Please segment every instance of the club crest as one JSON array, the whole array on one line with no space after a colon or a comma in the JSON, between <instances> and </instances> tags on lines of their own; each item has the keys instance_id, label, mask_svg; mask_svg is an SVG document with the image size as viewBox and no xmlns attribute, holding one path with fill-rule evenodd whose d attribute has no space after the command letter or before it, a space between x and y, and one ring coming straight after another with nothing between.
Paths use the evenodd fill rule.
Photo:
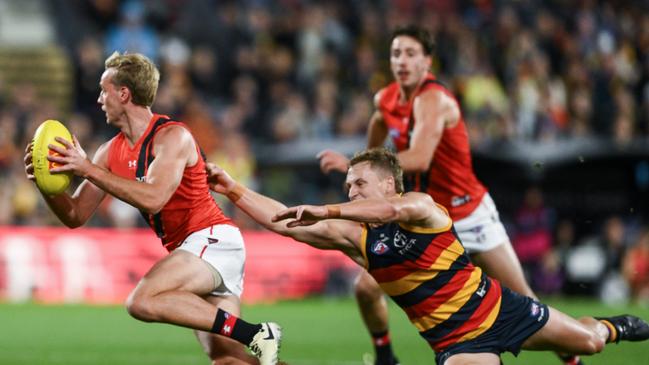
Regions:
<instances>
[{"instance_id":1,"label":"club crest","mask_svg":"<svg viewBox=\"0 0 649 365\"><path fill-rule=\"evenodd\" d=\"M378 254L376 255L381 255L389 251L389 246L382 241L378 241L374 243L371 249L373 253Z\"/></svg>"}]
</instances>

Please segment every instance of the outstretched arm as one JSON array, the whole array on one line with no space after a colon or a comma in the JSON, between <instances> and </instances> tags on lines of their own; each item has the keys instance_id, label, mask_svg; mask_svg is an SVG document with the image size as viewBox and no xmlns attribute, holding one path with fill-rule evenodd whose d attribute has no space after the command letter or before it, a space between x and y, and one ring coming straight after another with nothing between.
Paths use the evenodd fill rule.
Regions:
<instances>
[{"instance_id":1,"label":"outstretched arm","mask_svg":"<svg viewBox=\"0 0 649 365\"><path fill-rule=\"evenodd\" d=\"M396 195L389 198L375 198L361 199L341 204L320 206L308 205L301 205L285 209L279 212L272 218L274 222L278 222L289 219L287 227L309 226L326 219L337 218L366 223L378 223L397 222L429 228L440 228L448 226L450 219L440 208L435 205L431 197L427 194L412 192L400 196Z\"/></svg>"},{"instance_id":2,"label":"outstretched arm","mask_svg":"<svg viewBox=\"0 0 649 365\"><path fill-rule=\"evenodd\" d=\"M272 220L277 212L287 209L285 205L273 199L253 191L238 183L222 169L211 163L207 163L208 181L212 190L216 192L227 196L238 208L242 210L254 220L268 229L282 235L291 237L298 241L303 242L320 249L331 249L340 250L362 266L364 262L359 247L355 242L360 242L360 227L344 220L333 220L325 221L306 227L292 228L281 222L276 222Z\"/></svg>"}]
</instances>

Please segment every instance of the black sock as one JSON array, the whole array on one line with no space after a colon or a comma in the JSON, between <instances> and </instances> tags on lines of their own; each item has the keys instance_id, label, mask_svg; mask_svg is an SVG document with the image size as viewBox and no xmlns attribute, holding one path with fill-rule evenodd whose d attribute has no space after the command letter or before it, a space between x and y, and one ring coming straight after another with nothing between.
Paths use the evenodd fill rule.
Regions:
<instances>
[{"instance_id":1,"label":"black sock","mask_svg":"<svg viewBox=\"0 0 649 365\"><path fill-rule=\"evenodd\" d=\"M214 323L210 332L229 337L247 346L251 343L254 336L261 328L261 324L251 324L223 310L218 309Z\"/></svg>"},{"instance_id":2,"label":"black sock","mask_svg":"<svg viewBox=\"0 0 649 365\"><path fill-rule=\"evenodd\" d=\"M377 333L371 333L376 355L376 363L383 363L390 364L394 359L394 355L391 344L390 336L388 331Z\"/></svg>"}]
</instances>

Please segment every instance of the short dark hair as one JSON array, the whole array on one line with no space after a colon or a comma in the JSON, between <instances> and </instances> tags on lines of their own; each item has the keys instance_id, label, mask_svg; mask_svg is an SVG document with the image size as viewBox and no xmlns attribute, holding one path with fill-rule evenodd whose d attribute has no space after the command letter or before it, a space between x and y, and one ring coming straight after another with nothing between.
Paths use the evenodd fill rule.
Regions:
<instances>
[{"instance_id":1,"label":"short dark hair","mask_svg":"<svg viewBox=\"0 0 649 365\"><path fill-rule=\"evenodd\" d=\"M395 153L383 147L378 148L372 148L364 150L355 154L350 161L350 166L353 166L359 163L366 162L370 162L370 168L381 170L389 174L394 178L395 184L395 189L397 193L404 193L403 172L398 159Z\"/></svg>"},{"instance_id":2,"label":"short dark hair","mask_svg":"<svg viewBox=\"0 0 649 365\"><path fill-rule=\"evenodd\" d=\"M420 43L425 54L431 57L435 49L435 43L432 38L429 32L424 28L411 24L407 25L399 26L393 30L390 40L392 42L396 37L401 36L408 36L416 40Z\"/></svg>"}]
</instances>

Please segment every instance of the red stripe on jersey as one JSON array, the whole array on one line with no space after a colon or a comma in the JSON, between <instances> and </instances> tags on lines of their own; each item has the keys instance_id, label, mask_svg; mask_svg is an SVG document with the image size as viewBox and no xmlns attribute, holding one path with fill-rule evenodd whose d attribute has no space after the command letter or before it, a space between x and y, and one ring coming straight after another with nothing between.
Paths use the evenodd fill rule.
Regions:
<instances>
[{"instance_id":1,"label":"red stripe on jersey","mask_svg":"<svg viewBox=\"0 0 649 365\"><path fill-rule=\"evenodd\" d=\"M455 242L456 238L449 230L434 237L422 255L415 261L406 260L406 261L383 268L371 270L371 275L379 282L389 282L397 280L418 270L430 268L433 264L446 249Z\"/></svg>"},{"instance_id":2,"label":"red stripe on jersey","mask_svg":"<svg viewBox=\"0 0 649 365\"><path fill-rule=\"evenodd\" d=\"M482 324L487 318L497 303L501 296L501 288L499 282L490 278L491 286L488 292L482 300L479 306L468 320L462 325L436 343L434 347L435 351L439 351L457 342L461 338L469 332L477 328L476 325Z\"/></svg>"},{"instance_id":3,"label":"red stripe on jersey","mask_svg":"<svg viewBox=\"0 0 649 365\"><path fill-rule=\"evenodd\" d=\"M417 304L407 308L403 308L410 319L418 318L432 313L451 298L460 290L462 289L471 276L473 270L462 270L455 274L449 282L427 299Z\"/></svg>"}]
</instances>

